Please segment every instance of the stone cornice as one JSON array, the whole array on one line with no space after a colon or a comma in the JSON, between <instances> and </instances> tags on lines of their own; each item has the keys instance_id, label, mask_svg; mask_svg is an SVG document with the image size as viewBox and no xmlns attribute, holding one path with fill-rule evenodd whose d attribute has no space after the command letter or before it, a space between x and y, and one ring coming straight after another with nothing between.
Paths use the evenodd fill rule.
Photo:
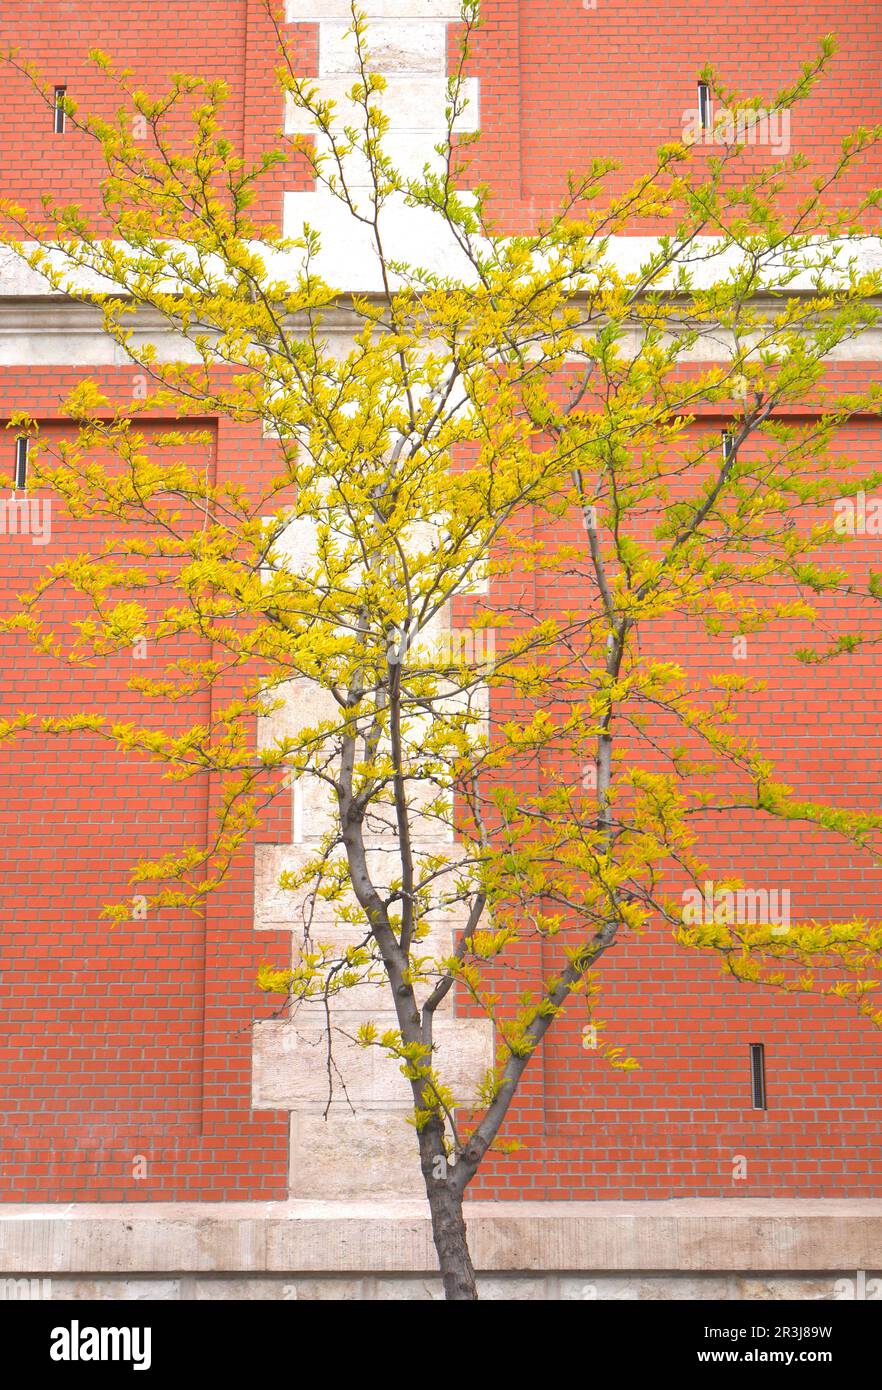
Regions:
<instances>
[{"instance_id":1,"label":"stone cornice","mask_svg":"<svg viewBox=\"0 0 882 1390\"><path fill-rule=\"evenodd\" d=\"M9 1274L204 1272L280 1273L288 1271L340 1273L434 1271L436 1266L427 1209L418 1201L363 1203L295 1201L263 1204L78 1204L74 1206L5 1206L0 1212L0 1273ZM737 1198L608 1203L471 1203L466 1207L475 1267L483 1271L848 1271L882 1268L882 1199L768 1200Z\"/></svg>"}]
</instances>

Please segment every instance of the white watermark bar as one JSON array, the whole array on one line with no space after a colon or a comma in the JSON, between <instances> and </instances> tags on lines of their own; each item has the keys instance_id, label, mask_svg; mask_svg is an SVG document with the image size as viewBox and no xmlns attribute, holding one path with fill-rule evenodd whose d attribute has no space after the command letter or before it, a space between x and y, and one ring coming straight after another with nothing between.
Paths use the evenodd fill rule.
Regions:
<instances>
[{"instance_id":1,"label":"white watermark bar","mask_svg":"<svg viewBox=\"0 0 882 1390\"><path fill-rule=\"evenodd\" d=\"M8 498L0 498L0 538L20 538L29 537L33 545L44 546L51 540L52 529L51 522L51 498L19 497L14 495Z\"/></svg>"}]
</instances>

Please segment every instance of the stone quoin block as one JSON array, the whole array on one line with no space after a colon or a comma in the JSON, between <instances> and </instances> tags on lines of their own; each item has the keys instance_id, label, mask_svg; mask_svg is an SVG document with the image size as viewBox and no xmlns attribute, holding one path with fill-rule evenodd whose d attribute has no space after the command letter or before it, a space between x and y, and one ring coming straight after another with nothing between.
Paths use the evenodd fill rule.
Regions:
<instances>
[{"instance_id":1,"label":"stone quoin block","mask_svg":"<svg viewBox=\"0 0 882 1390\"><path fill-rule=\"evenodd\" d=\"M442 21L403 23L386 20L372 23L368 29L367 46L371 61L369 69L385 73L436 74L444 70L447 48L447 24ZM342 75L352 78L360 73L358 50L350 24L344 21L336 23L323 19L320 31L319 54L319 77L323 79Z\"/></svg>"},{"instance_id":2,"label":"stone quoin block","mask_svg":"<svg viewBox=\"0 0 882 1390\"><path fill-rule=\"evenodd\" d=\"M253 1095L257 1108L301 1110L326 1105L331 1087L339 1103L347 1097L356 1108L372 1103L407 1106L411 1103L410 1084L400 1071L400 1064L376 1047L363 1048L353 1039L361 1022L374 1021L379 1032L398 1026L391 1010L356 1016L347 1015L338 1029L332 1025L332 1059L329 1072L327 1037L321 1005L300 1006L293 1022L270 1020L258 1024L255 1031ZM442 1081L448 1085L461 1104L474 1100L476 1085L493 1060L493 1028L487 1019L437 1018L433 1037L436 1045L435 1066Z\"/></svg>"}]
</instances>

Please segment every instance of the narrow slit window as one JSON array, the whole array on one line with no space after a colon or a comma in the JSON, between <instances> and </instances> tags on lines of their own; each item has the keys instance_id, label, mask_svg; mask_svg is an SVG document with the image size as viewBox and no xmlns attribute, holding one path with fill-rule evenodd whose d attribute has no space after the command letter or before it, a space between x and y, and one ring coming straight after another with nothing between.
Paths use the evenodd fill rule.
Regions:
<instances>
[{"instance_id":1,"label":"narrow slit window","mask_svg":"<svg viewBox=\"0 0 882 1390\"><path fill-rule=\"evenodd\" d=\"M703 130L709 130L711 122L711 109L710 90L707 82L698 81L698 104L700 125Z\"/></svg>"},{"instance_id":2,"label":"narrow slit window","mask_svg":"<svg viewBox=\"0 0 882 1390\"><path fill-rule=\"evenodd\" d=\"M67 89L65 86L57 86L54 90L54 134L62 134L65 130L65 116L64 101Z\"/></svg>"},{"instance_id":3,"label":"narrow slit window","mask_svg":"<svg viewBox=\"0 0 882 1390\"><path fill-rule=\"evenodd\" d=\"M20 490L26 486L29 445L29 440L27 436L16 438L14 487Z\"/></svg>"},{"instance_id":4,"label":"narrow slit window","mask_svg":"<svg viewBox=\"0 0 882 1390\"><path fill-rule=\"evenodd\" d=\"M750 1045L751 1083L752 1103L754 1109L766 1110L767 1107L764 1044L756 1043Z\"/></svg>"},{"instance_id":5,"label":"narrow slit window","mask_svg":"<svg viewBox=\"0 0 882 1390\"><path fill-rule=\"evenodd\" d=\"M730 463L733 457L734 447L734 435L729 431L725 429L722 433L722 457L724 465Z\"/></svg>"}]
</instances>

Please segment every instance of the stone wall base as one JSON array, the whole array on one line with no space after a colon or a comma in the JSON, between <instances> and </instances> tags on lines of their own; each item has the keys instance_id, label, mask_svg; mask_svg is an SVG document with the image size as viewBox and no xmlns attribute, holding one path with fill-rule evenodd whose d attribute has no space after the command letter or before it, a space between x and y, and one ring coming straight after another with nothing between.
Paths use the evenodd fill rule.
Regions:
<instances>
[{"instance_id":1,"label":"stone wall base","mask_svg":"<svg viewBox=\"0 0 882 1390\"><path fill-rule=\"evenodd\" d=\"M362 1278L299 1276L290 1275L270 1277L217 1275L206 1277L100 1277L78 1275L44 1278L0 1278L0 1300L42 1298L53 1300L122 1301L152 1300L173 1301L237 1300L282 1301L443 1300L441 1280L428 1274L393 1277L367 1275ZM776 1274L682 1275L637 1273L614 1275L585 1272L562 1275L511 1274L478 1277L479 1297L485 1301L595 1300L600 1301L761 1301L794 1300L819 1301L859 1297L859 1282L853 1270L848 1277L836 1272L788 1276ZM867 1297L882 1297L882 1278L866 1274Z\"/></svg>"},{"instance_id":2,"label":"stone wall base","mask_svg":"<svg viewBox=\"0 0 882 1390\"><path fill-rule=\"evenodd\" d=\"M217 1299L346 1300L408 1300L441 1298L427 1213L421 1202L174 1204L39 1206L6 1206L0 1210L0 1299L197 1300ZM469 1206L470 1241L483 1298L491 1300L882 1300L882 1200L708 1200L632 1203L474 1203Z\"/></svg>"}]
</instances>

